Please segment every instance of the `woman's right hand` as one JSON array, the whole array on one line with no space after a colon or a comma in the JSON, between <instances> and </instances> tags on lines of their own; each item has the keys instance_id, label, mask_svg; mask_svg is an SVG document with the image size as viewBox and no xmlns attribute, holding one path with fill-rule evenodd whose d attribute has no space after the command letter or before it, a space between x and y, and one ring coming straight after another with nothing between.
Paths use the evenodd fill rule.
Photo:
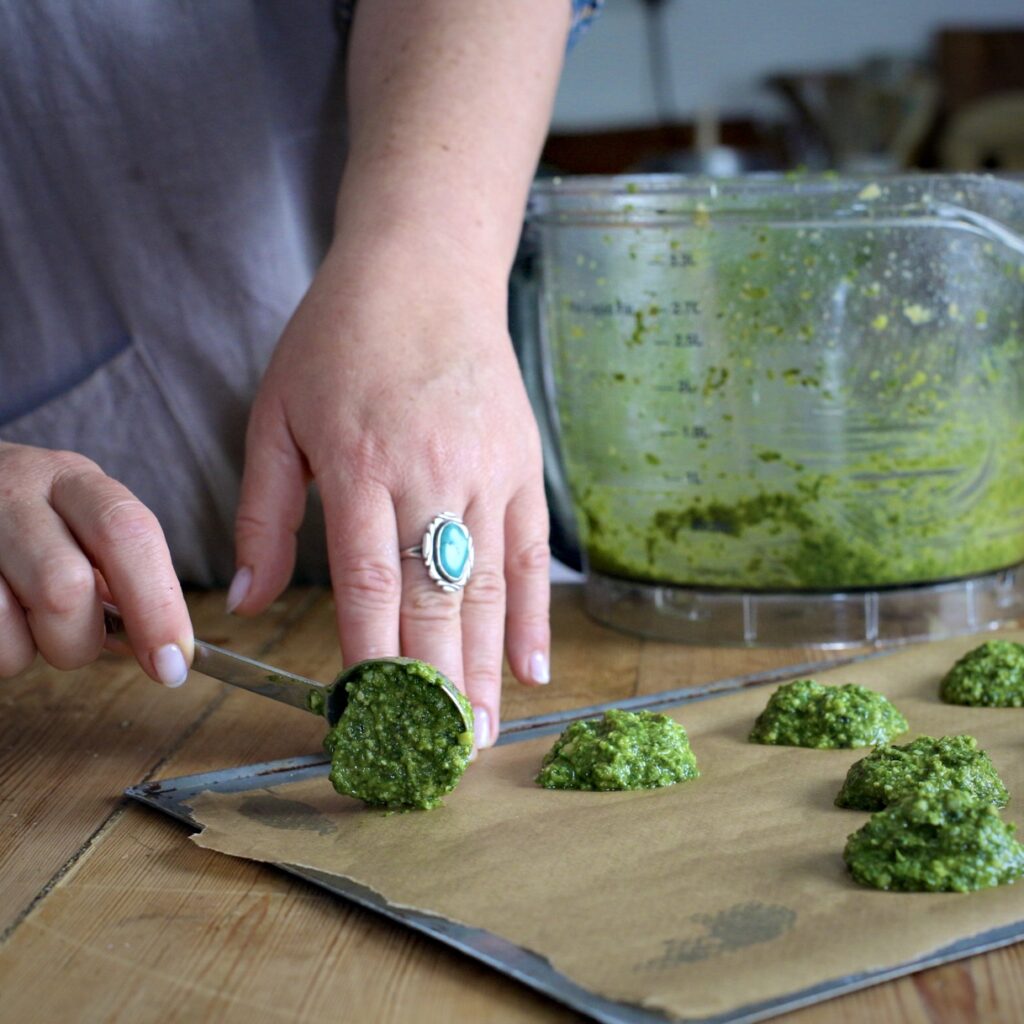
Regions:
<instances>
[{"instance_id":1,"label":"woman's right hand","mask_svg":"<svg viewBox=\"0 0 1024 1024\"><path fill-rule=\"evenodd\" d=\"M100 600L112 600L122 614L131 648L145 673L170 688L184 683L193 653L192 625L157 517L124 486L106 475L92 460L71 452L49 450L0 441L0 677L12 676L26 669L38 653L56 669L76 669L94 661L107 643Z\"/></svg>"}]
</instances>

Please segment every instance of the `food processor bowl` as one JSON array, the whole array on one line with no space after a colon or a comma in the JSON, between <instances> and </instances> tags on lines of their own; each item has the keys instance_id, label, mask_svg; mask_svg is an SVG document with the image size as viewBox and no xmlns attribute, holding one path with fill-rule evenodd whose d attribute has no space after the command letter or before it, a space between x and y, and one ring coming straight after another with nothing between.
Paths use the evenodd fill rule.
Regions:
<instances>
[{"instance_id":1,"label":"food processor bowl","mask_svg":"<svg viewBox=\"0 0 1024 1024\"><path fill-rule=\"evenodd\" d=\"M985 176L905 176L874 179L754 176L727 181L648 175L551 179L535 184L527 227L535 249L540 378L533 397L552 426L549 479L564 480L556 506L572 507L586 576L586 606L601 621L649 636L699 643L846 645L895 642L984 629L1023 613L1024 488L1024 185Z\"/></svg>"}]
</instances>

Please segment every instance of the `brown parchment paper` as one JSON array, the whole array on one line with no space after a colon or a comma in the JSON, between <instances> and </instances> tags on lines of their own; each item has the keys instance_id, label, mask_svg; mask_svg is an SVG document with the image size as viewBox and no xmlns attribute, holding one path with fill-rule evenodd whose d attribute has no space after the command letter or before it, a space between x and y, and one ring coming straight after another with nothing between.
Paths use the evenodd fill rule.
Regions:
<instances>
[{"instance_id":1,"label":"brown parchment paper","mask_svg":"<svg viewBox=\"0 0 1024 1024\"><path fill-rule=\"evenodd\" d=\"M205 830L194 838L198 845L240 857L306 866L350 878L379 892L392 904L412 907L493 932L548 958L555 968L592 992L690 1018L717 1014L865 970L895 967L963 938L1024 919L1024 883L971 894L895 894L861 888L848 877L841 855L846 838L868 815L832 806L848 766L867 751L822 751L749 744L746 734L775 686L763 686L677 708L671 714L688 728L702 778L662 790L617 793L543 791L532 782L553 737L510 744L483 754L441 809L385 816L335 794L325 778L238 794L200 794L193 811ZM902 743L920 734L971 733L990 754L1013 796L1004 816L1013 821L1024 803L1024 710L957 708L938 701L938 681L955 659L986 637L975 637L916 647L817 675L822 682L865 684L891 697L911 723Z\"/></svg>"}]
</instances>

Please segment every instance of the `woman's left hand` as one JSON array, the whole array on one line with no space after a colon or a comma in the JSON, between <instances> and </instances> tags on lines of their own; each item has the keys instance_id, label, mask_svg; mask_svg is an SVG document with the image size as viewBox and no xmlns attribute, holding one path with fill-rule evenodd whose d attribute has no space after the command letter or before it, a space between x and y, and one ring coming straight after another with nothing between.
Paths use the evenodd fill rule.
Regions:
<instances>
[{"instance_id":1,"label":"woman's left hand","mask_svg":"<svg viewBox=\"0 0 1024 1024\"><path fill-rule=\"evenodd\" d=\"M404 234L400 239L377 238L369 247L336 241L278 345L252 410L236 535L238 573L230 599L243 614L259 613L288 586L295 562L295 533L302 519L308 483L315 480L322 497L338 627L345 663L401 653L433 663L465 691L475 709L477 746L490 746L498 736L503 645L515 677L527 685L549 681L549 582L548 525L538 433L506 327L506 275L483 271L451 237L416 248ZM445 593L429 577L422 561L399 556L402 549L418 546L429 522L442 511L461 516L473 536L476 562L464 592Z\"/></svg>"}]
</instances>

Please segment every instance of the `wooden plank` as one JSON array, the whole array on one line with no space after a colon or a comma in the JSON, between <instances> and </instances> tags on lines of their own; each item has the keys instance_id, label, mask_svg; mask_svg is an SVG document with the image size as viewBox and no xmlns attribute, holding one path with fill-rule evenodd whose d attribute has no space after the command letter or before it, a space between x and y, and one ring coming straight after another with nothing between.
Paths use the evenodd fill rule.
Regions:
<instances>
[{"instance_id":1,"label":"wooden plank","mask_svg":"<svg viewBox=\"0 0 1024 1024\"><path fill-rule=\"evenodd\" d=\"M0 1021L79 1019L114 1021L271 1021L370 1020L384 1024L427 1021L569 1021L578 1017L473 962L270 869L194 848L182 827L134 805L110 821L59 884L30 913L0 949ZM784 652L706 651L641 643L587 622L574 594L556 595L555 681L547 688L510 694L505 707L535 711L538 702L587 704L628 694L661 681L673 686L779 664ZM1017 946L855 994L779 1019L804 1024L883 1020L906 1024L1018 1021L1024 1019L1022 946ZM159 772L174 775L305 752L317 746L323 728L313 718L232 690L201 720ZM269 661L328 680L337 665L331 602L321 595L263 656Z\"/></svg>"},{"instance_id":2,"label":"wooden plank","mask_svg":"<svg viewBox=\"0 0 1024 1024\"><path fill-rule=\"evenodd\" d=\"M1017 944L1006 948L925 971L812 1007L777 1019L783 1024L862 1024L867 1021L897 1024L1019 1024L1024 1018L1024 945Z\"/></svg>"},{"instance_id":3,"label":"wooden plank","mask_svg":"<svg viewBox=\"0 0 1024 1024\"><path fill-rule=\"evenodd\" d=\"M265 698L238 689L225 688L220 705L202 724L196 735L189 738L160 769L156 777L179 776L320 751L325 729L322 720L306 712L269 701ZM324 589L308 590L301 614L283 630L277 630L261 655L262 660L316 680L330 682L337 674L341 661L336 635L333 599Z\"/></svg>"},{"instance_id":4,"label":"wooden plank","mask_svg":"<svg viewBox=\"0 0 1024 1024\"><path fill-rule=\"evenodd\" d=\"M200 850L185 839L185 830L152 811L131 807L20 926L0 952L0 1022L74 1020L167 1024L285 1022L402 1021L446 1024L450 1021L558 1022L578 1019L515 983L435 943L426 941L263 866Z\"/></svg>"},{"instance_id":5,"label":"wooden plank","mask_svg":"<svg viewBox=\"0 0 1024 1024\"><path fill-rule=\"evenodd\" d=\"M121 803L123 789L148 775L171 752L197 720L222 697L223 686L195 674L180 690L167 690L149 680L131 660L105 656L91 666L76 672L60 673L39 662L18 678L0 682L0 830L0 935L13 923L40 891L82 847ZM237 650L257 654L308 598L297 591L280 602L261 621L230 619L223 613L223 594L190 594L196 634L215 640L229 639Z\"/></svg>"},{"instance_id":6,"label":"wooden plank","mask_svg":"<svg viewBox=\"0 0 1024 1024\"><path fill-rule=\"evenodd\" d=\"M556 584L552 590L552 621L551 683L541 687L520 686L506 669L503 686L502 720L550 713L559 710L630 697L636 693L640 659L644 641L613 631L594 622L584 611L581 590L574 584Z\"/></svg>"},{"instance_id":7,"label":"wooden plank","mask_svg":"<svg viewBox=\"0 0 1024 1024\"><path fill-rule=\"evenodd\" d=\"M63 1017L86 1005L94 1018L138 1021L213 1020L332 1020L374 1020L450 1021L454 1006L465 1020L566 1021L577 1017L457 954L268 869L195 849L183 828L132 806L103 832L59 886L40 903L0 950L0 988L16 995L0 1007L0 1020L21 1020L30 1009L44 1019ZM315 718L240 691L230 691L161 768L160 775L176 775L317 750L324 728ZM264 656L271 661L316 678L330 679L338 664L332 601L322 594ZM52 986L53 970L60 970L61 985Z\"/></svg>"},{"instance_id":8,"label":"wooden plank","mask_svg":"<svg viewBox=\"0 0 1024 1024\"><path fill-rule=\"evenodd\" d=\"M798 664L835 659L862 653L865 649L831 651L806 647L778 648L758 648L696 647L651 641L646 641L639 660L637 692L647 694L684 687L696 686L714 681Z\"/></svg>"},{"instance_id":9,"label":"wooden plank","mask_svg":"<svg viewBox=\"0 0 1024 1024\"><path fill-rule=\"evenodd\" d=\"M148 1022L374 1021L384 1024L462 1020L562 1022L581 1018L465 958L262 866L199 850L184 840L183 829L144 809L131 807L0 950L0 1021L85 1020ZM1009 1024L1024 1019L1024 947L1020 945L873 988L778 1018L781 1024L859 1024L866 1020L896 1024Z\"/></svg>"}]
</instances>

